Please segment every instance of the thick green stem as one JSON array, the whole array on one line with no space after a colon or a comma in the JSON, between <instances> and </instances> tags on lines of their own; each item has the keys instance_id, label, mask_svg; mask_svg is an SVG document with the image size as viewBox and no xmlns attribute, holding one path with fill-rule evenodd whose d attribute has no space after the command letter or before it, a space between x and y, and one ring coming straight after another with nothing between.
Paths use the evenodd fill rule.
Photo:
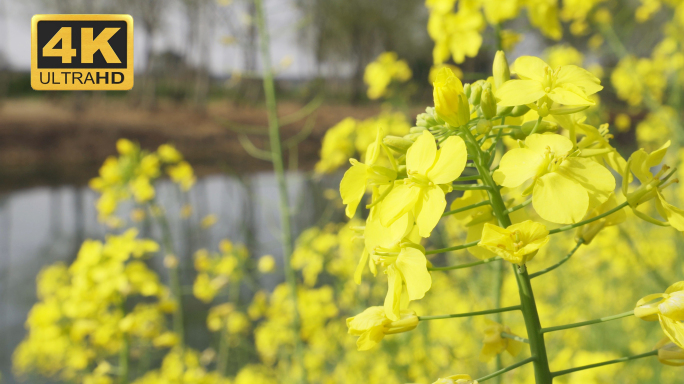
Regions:
<instances>
[{"instance_id":1,"label":"thick green stem","mask_svg":"<svg viewBox=\"0 0 684 384\"><path fill-rule=\"evenodd\" d=\"M579 239L576 244L574 248L560 261L557 263L547 268L529 275L531 279L539 276L549 272L559 267L572 257L574 254L584 242L584 240L583 239Z\"/></svg>"},{"instance_id":2,"label":"thick green stem","mask_svg":"<svg viewBox=\"0 0 684 384\"><path fill-rule=\"evenodd\" d=\"M417 318L421 321L434 320L456 318L470 317L491 314L519 310L522 308L518 305L519 306L513 306L488 310L455 314L436 315L428 316L420 316Z\"/></svg>"},{"instance_id":3,"label":"thick green stem","mask_svg":"<svg viewBox=\"0 0 684 384\"><path fill-rule=\"evenodd\" d=\"M552 380L542 329L529 276L524 265L520 267L512 265L518 285L522 311L530 344L531 353L534 358L534 368L536 384L551 384ZM466 129L461 129L465 137L469 152L478 154L474 162L479 172L482 176L482 183L490 188L487 191L492 207L492 211L498 222L500 227L505 228L509 227L511 223L505 204L498 187L491 176L488 164L484 163L481 150L472 134Z\"/></svg>"},{"instance_id":4,"label":"thick green stem","mask_svg":"<svg viewBox=\"0 0 684 384\"><path fill-rule=\"evenodd\" d=\"M302 375L299 380L304 382L306 375L303 362L303 348L300 336L300 316L298 311L296 274L290 263L290 258L293 251L293 238L291 230L290 213L285 175L284 169L277 111L275 89L270 54L270 45L265 13L262 0L255 0L256 23L260 38L260 45L263 70L263 81L269 125L268 131L273 164L279 191L279 208L281 221L282 247L284 267L287 283L290 289L293 308L292 330L294 334L296 359Z\"/></svg>"},{"instance_id":5,"label":"thick green stem","mask_svg":"<svg viewBox=\"0 0 684 384\"><path fill-rule=\"evenodd\" d=\"M634 315L634 310L630 311L615 315L587 321L557 326L545 328L542 329L542 333L547 333L562 330L574 328L605 322L614 320Z\"/></svg>"},{"instance_id":6,"label":"thick green stem","mask_svg":"<svg viewBox=\"0 0 684 384\"><path fill-rule=\"evenodd\" d=\"M553 377L555 377L575 372L594 368L607 365L619 363L642 358L651 356L655 356L658 354L658 350L654 350L642 354L631 356L621 358L594 364L577 367L560 371L554 372L552 374Z\"/></svg>"},{"instance_id":7,"label":"thick green stem","mask_svg":"<svg viewBox=\"0 0 684 384\"><path fill-rule=\"evenodd\" d=\"M490 379L501 375L507 372L517 368L526 364L530 362L536 361L535 357L531 357L529 358L502 369L485 376L481 378L477 379L477 382L483 382Z\"/></svg>"}]
</instances>

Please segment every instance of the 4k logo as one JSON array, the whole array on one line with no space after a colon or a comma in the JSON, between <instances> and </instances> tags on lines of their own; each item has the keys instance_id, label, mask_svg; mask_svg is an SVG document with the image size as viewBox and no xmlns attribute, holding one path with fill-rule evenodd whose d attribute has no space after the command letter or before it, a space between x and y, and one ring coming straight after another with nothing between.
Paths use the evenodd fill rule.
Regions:
<instances>
[{"instance_id":1,"label":"4k logo","mask_svg":"<svg viewBox=\"0 0 684 384\"><path fill-rule=\"evenodd\" d=\"M128 90L132 88L134 80L133 69L133 18L128 15L35 15L32 19L32 52L31 85L34 90Z\"/></svg>"}]
</instances>

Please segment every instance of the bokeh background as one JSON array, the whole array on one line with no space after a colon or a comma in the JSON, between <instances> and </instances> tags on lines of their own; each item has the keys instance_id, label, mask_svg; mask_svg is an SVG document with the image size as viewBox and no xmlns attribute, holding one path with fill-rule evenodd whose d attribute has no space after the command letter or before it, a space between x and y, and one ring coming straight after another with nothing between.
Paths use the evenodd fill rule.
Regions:
<instances>
[{"instance_id":1,"label":"bokeh background","mask_svg":"<svg viewBox=\"0 0 684 384\"><path fill-rule=\"evenodd\" d=\"M36 276L43 267L57 262L72 263L84 239L101 239L113 230L98 219L95 203L99 195L88 186L107 156L116 155L116 140L125 137L152 151L164 143L173 143L195 170L197 182L187 195L178 194L175 184L163 177L156 184L157 198L170 219L185 288L187 344L200 352L216 346L216 334L205 329L209 305L193 298L193 256L199 248L216 249L223 238L245 246L254 261L271 254L279 266L272 273L253 273L257 286L235 286L245 311L257 292L271 292L284 281L278 226L277 186L270 162L252 156L267 145L267 125L254 3L245 0L0 0L0 370L3 383L13 383L22 378L12 373L12 354L26 334L25 320L36 299ZM312 242L309 258L322 265L302 274L310 290L328 287L336 292L313 306L325 313L322 337L341 339L326 352L307 339L311 353L325 355L325 362L311 362L317 375L309 382L420 382L468 370L472 374L491 372L494 365L478 362L482 325L478 319L422 325L416 336L395 336L382 352L356 353L353 337L346 335L343 319L368 305L382 302L384 279L363 283L360 302L348 303L357 292L346 283L359 255L339 256L349 239L338 233L344 220L337 188L345 166L319 166L322 139L328 130L347 118L406 129L415 123L415 116L433 103L429 79L435 43L426 29L431 10L421 0L265 0L280 117L285 116L282 130L294 232L301 252ZM593 122L610 124L614 145L625 157L638 147L660 145L668 138L679 139L684 58L680 42L653 52L670 33L663 26L682 22L684 11L677 1L564 1L567 11L555 1L520 1L519 17L504 21L506 53L511 61L524 54L543 57L553 66L578 63L598 75L605 86ZM639 223L604 233L562 271L534 282L541 299L540 311L547 325L582 320L627 311L637 299L683 278L681 236L673 231L657 232ZM135 19L135 87L129 92L34 92L30 87L30 17L42 13L127 13ZM550 338L552 362L560 368L648 350L659 340L659 328L630 319ZM453 271L435 279L435 297L419 305L425 312L442 313L487 308L492 270L486 266L468 271ZM660 367L656 361L641 361L562 378L561 383L681 383L682 371ZM409 66L412 77L393 82L381 98L369 98L365 69L384 52L393 52ZM497 26L484 23L475 29L484 38L477 54L456 63L465 83L487 78L498 45ZM239 344L253 349L227 366L227 376L234 379L249 364L260 367L254 375L289 384L277 370L293 371L253 348L258 321ZM463 241L466 227L453 219L440 226L444 245ZM571 248L571 233L535 259L549 265ZM540 28L530 15L552 8L549 18L560 18L559 32ZM22 377L30 382L81 381L35 373ZM517 293L513 280L506 279L504 300L514 305ZM519 334L525 334L521 320L507 314L508 324ZM507 379L529 383L529 366ZM451 262L473 260L463 252L444 256ZM164 276L163 262L152 260L149 266ZM156 236L155 228L140 226L141 236ZM399 113L394 122L379 122L374 118ZM616 39L632 60L629 64L612 39ZM119 209L124 218L134 206L125 204ZM611 19L595 20L599 10L607 12ZM583 18L571 13L573 9L585 9ZM348 262L346 269L333 264L341 260ZM182 214L185 206L192 206L191 214ZM165 353L154 352L158 364ZM599 25L609 23L610 34ZM215 369L210 359L205 369Z\"/></svg>"}]
</instances>

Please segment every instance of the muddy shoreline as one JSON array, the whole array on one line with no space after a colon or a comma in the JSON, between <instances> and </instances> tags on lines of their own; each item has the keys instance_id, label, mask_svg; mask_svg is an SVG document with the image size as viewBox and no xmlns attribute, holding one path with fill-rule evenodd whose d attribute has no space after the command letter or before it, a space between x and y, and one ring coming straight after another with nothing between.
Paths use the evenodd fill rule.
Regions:
<instances>
[{"instance_id":1,"label":"muddy shoreline","mask_svg":"<svg viewBox=\"0 0 684 384\"><path fill-rule=\"evenodd\" d=\"M123 137L139 142L143 148L153 149L165 142L173 142L196 169L198 175L268 171L271 163L251 157L240 144L237 131L254 132L248 136L258 148L267 148L268 142L263 132L267 123L265 111L259 107L235 105L227 102L212 102L202 111L186 106L170 103L162 103L154 110L132 107L126 100L104 99L90 100L77 108L71 100L24 99L4 101L0 106L0 191L5 192L37 186L83 185L94 176L106 157L115 154L115 141ZM380 106L358 106L323 104L317 110L312 133L298 145L298 169L311 170L319 156L320 142L326 130L347 116L366 118L379 113ZM283 139L291 137L304 127L304 119L281 128ZM302 108L302 104L284 102L279 105L279 116L288 115Z\"/></svg>"}]
</instances>

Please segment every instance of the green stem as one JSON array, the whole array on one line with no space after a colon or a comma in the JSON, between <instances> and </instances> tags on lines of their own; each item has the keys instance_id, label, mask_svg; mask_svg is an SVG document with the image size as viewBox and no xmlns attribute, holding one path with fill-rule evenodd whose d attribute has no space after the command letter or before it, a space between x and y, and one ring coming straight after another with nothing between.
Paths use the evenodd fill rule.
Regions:
<instances>
[{"instance_id":1,"label":"green stem","mask_svg":"<svg viewBox=\"0 0 684 384\"><path fill-rule=\"evenodd\" d=\"M522 308L518 305L514 306L507 307L488 310L471 312L466 313L454 314L437 315L427 316L418 316L419 321L436 320L442 319L457 318L470 317L491 314L519 310Z\"/></svg>"},{"instance_id":2,"label":"green stem","mask_svg":"<svg viewBox=\"0 0 684 384\"><path fill-rule=\"evenodd\" d=\"M540 125L542 120L542 116L539 116L535 125L532 130L528 136L530 136L535 133L538 129Z\"/></svg>"},{"instance_id":3,"label":"green stem","mask_svg":"<svg viewBox=\"0 0 684 384\"><path fill-rule=\"evenodd\" d=\"M474 184L461 185L457 184L453 184L452 186L453 190L460 190L464 191L469 190L485 190L489 189L489 187L484 185Z\"/></svg>"},{"instance_id":4,"label":"green stem","mask_svg":"<svg viewBox=\"0 0 684 384\"><path fill-rule=\"evenodd\" d=\"M580 327L614 320L634 315L634 310L615 315L587 321L557 326L545 328L541 329L542 333L547 333L562 330Z\"/></svg>"},{"instance_id":5,"label":"green stem","mask_svg":"<svg viewBox=\"0 0 684 384\"><path fill-rule=\"evenodd\" d=\"M610 210L601 214L586 220L573 224L568 225L551 230L549 232L550 235L570 230L590 223L599 220L612 214L616 212L629 205L629 204L626 200L625 202Z\"/></svg>"},{"instance_id":6,"label":"green stem","mask_svg":"<svg viewBox=\"0 0 684 384\"><path fill-rule=\"evenodd\" d=\"M568 261L584 242L584 240L580 238L577 242L575 246L562 260L555 264L547 268L532 274L530 276L531 279L539 276L549 272L559 267L567 261Z\"/></svg>"},{"instance_id":7,"label":"green stem","mask_svg":"<svg viewBox=\"0 0 684 384\"><path fill-rule=\"evenodd\" d=\"M469 263L462 264L450 266L440 267L428 267L428 270L433 271L437 271L454 270L467 268L479 265L490 263L490 262L502 260L502 258L498 256L491 258Z\"/></svg>"},{"instance_id":8,"label":"green stem","mask_svg":"<svg viewBox=\"0 0 684 384\"><path fill-rule=\"evenodd\" d=\"M482 177L479 175L473 175L471 176L463 176L458 178L454 180L455 182L466 181L478 180Z\"/></svg>"},{"instance_id":9,"label":"green stem","mask_svg":"<svg viewBox=\"0 0 684 384\"><path fill-rule=\"evenodd\" d=\"M512 213L525 207L531 203L532 203L532 199L530 199L526 201L513 207L507 209L505 213L508 215L511 213Z\"/></svg>"},{"instance_id":10,"label":"green stem","mask_svg":"<svg viewBox=\"0 0 684 384\"><path fill-rule=\"evenodd\" d=\"M485 376L476 380L478 381L476 382L481 382L480 383L503 374L514 369L515 369L528 363L536 361L536 357L531 357L524 360L502 369Z\"/></svg>"},{"instance_id":11,"label":"green stem","mask_svg":"<svg viewBox=\"0 0 684 384\"><path fill-rule=\"evenodd\" d=\"M424 255L437 254L452 251L460 250L464 249L469 248L478 244L480 240L478 240L471 242L456 246L439 249L426 251Z\"/></svg>"},{"instance_id":12,"label":"green stem","mask_svg":"<svg viewBox=\"0 0 684 384\"><path fill-rule=\"evenodd\" d=\"M220 333L219 345L219 349L217 357L216 369L218 373L221 377L226 377L227 371L227 367L229 347L227 330L227 326L223 326Z\"/></svg>"},{"instance_id":13,"label":"green stem","mask_svg":"<svg viewBox=\"0 0 684 384\"><path fill-rule=\"evenodd\" d=\"M499 335L503 338L505 338L528 344L529 344L529 340L516 335L511 334L504 332L503 332Z\"/></svg>"},{"instance_id":14,"label":"green stem","mask_svg":"<svg viewBox=\"0 0 684 384\"><path fill-rule=\"evenodd\" d=\"M617 359L594 364L577 367L555 372L552 373L552 377L556 377L575 372L594 368L607 365L619 363L642 358L651 356L655 356L658 354L658 350L654 350L648 352L637 355L625 357Z\"/></svg>"},{"instance_id":15,"label":"green stem","mask_svg":"<svg viewBox=\"0 0 684 384\"><path fill-rule=\"evenodd\" d=\"M483 206L488 205L490 204L489 200L486 200L479 203L474 204L463 207L453 210L445 212L442 216L446 216L466 211Z\"/></svg>"},{"instance_id":16,"label":"green stem","mask_svg":"<svg viewBox=\"0 0 684 384\"><path fill-rule=\"evenodd\" d=\"M544 339L534 296L531 285L531 281L524 266L520 267L512 265L518 285L522 311L530 344L531 354L534 358L534 368L536 384L551 384L552 381ZM507 209L499 190L490 173L488 165L483 162L482 152L475 139L467 129L462 129L469 151L478 155L474 161L479 173L483 176L482 183L490 187L487 191L492 208L492 212L503 229L511 225L511 221L507 213Z\"/></svg>"},{"instance_id":17,"label":"green stem","mask_svg":"<svg viewBox=\"0 0 684 384\"><path fill-rule=\"evenodd\" d=\"M158 215L153 214L151 206L148 206L149 214L155 217L161 229L162 235L162 242L164 250L164 257L170 256L176 259L174 265L167 266L169 273L170 286L171 291L177 302L175 310L173 314L173 326L174 332L178 335L179 339L180 347L184 348L184 324L183 301L183 295L180 276L179 263L174 247L170 228L167 217L163 211L159 209ZM157 205L154 200L150 204Z\"/></svg>"},{"instance_id":18,"label":"green stem","mask_svg":"<svg viewBox=\"0 0 684 384\"><path fill-rule=\"evenodd\" d=\"M281 222L283 261L287 283L290 289L294 315L292 325L295 342L295 352L302 375L300 381L305 382L306 374L303 359L303 348L300 336L300 316L298 311L296 274L290 263L290 258L293 251L293 246L287 188L284 169L277 111L275 89L270 54L270 45L265 13L264 15L263 0L255 0L256 22L260 37L260 45L263 70L263 85L265 94L269 125L269 139L271 147L272 161L277 180L279 193L279 206Z\"/></svg>"}]
</instances>

